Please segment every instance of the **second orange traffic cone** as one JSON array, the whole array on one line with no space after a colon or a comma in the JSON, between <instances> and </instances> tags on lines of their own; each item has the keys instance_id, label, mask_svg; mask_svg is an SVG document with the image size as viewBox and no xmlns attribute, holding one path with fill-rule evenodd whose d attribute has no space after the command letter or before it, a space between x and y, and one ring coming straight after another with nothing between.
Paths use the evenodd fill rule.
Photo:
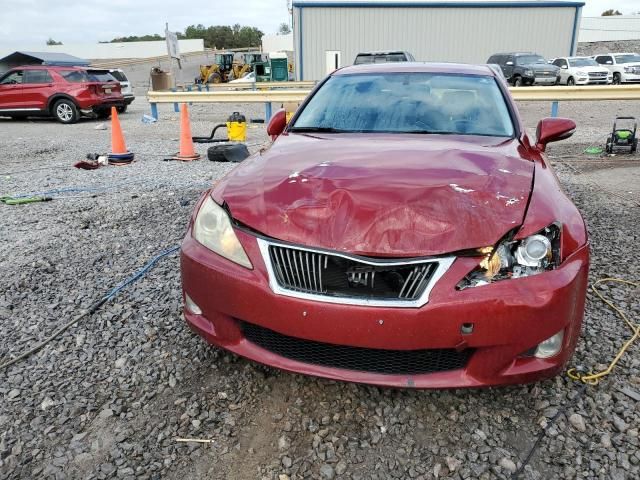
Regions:
<instances>
[{"instance_id":1,"label":"second orange traffic cone","mask_svg":"<svg viewBox=\"0 0 640 480\"><path fill-rule=\"evenodd\" d=\"M133 153L128 151L125 142L121 127L117 113L116 107L111 107L111 152L108 156L109 163L116 165L122 165L131 163L134 157Z\"/></svg>"},{"instance_id":2,"label":"second orange traffic cone","mask_svg":"<svg viewBox=\"0 0 640 480\"><path fill-rule=\"evenodd\" d=\"M174 156L173 159L183 161L191 161L200 159L200 155L195 152L191 132L189 116L187 104L183 103L181 107L180 145L180 152Z\"/></svg>"}]
</instances>

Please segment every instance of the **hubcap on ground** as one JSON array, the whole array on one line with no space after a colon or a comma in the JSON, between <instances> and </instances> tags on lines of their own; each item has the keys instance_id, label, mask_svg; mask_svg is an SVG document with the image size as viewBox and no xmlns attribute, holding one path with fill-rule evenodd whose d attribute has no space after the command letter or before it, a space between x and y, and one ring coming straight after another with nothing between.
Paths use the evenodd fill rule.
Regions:
<instances>
[{"instance_id":1,"label":"hubcap on ground","mask_svg":"<svg viewBox=\"0 0 640 480\"><path fill-rule=\"evenodd\" d=\"M56 111L57 115L60 119L65 121L69 121L72 119L73 115L73 111L70 105L66 104L61 104L57 107Z\"/></svg>"}]
</instances>

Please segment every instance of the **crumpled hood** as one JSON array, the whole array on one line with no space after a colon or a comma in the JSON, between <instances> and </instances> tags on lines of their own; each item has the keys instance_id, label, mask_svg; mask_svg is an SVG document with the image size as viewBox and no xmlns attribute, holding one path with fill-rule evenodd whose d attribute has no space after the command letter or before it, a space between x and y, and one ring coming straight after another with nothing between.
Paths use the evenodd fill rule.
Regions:
<instances>
[{"instance_id":1,"label":"crumpled hood","mask_svg":"<svg viewBox=\"0 0 640 480\"><path fill-rule=\"evenodd\" d=\"M519 150L524 148L515 140L475 136L330 134L318 135L289 134L281 136L270 148L248 159L231 172L214 188L213 197L219 203L226 203L235 219L268 236L293 243L369 256L396 257L428 256L494 244L507 232L522 223L532 183L534 163L520 158Z\"/></svg>"}]
</instances>

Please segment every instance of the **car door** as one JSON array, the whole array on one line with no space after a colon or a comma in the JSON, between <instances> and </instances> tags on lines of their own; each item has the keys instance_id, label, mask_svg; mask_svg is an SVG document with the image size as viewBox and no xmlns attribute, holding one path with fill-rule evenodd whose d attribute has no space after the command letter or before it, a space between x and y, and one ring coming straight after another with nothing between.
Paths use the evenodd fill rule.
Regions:
<instances>
[{"instance_id":1,"label":"car door","mask_svg":"<svg viewBox=\"0 0 640 480\"><path fill-rule=\"evenodd\" d=\"M553 61L553 65L554 65L560 68L559 75L560 73L560 83L566 84L568 80L569 74L569 67L568 62L564 59L560 58Z\"/></svg>"},{"instance_id":2,"label":"car door","mask_svg":"<svg viewBox=\"0 0 640 480\"><path fill-rule=\"evenodd\" d=\"M506 79L511 81L514 71L515 61L515 57L512 55L506 55L500 60L502 60L500 64L503 70Z\"/></svg>"},{"instance_id":3,"label":"car door","mask_svg":"<svg viewBox=\"0 0 640 480\"><path fill-rule=\"evenodd\" d=\"M13 110L22 108L22 92L23 70L12 70L0 78L0 110Z\"/></svg>"},{"instance_id":4,"label":"car door","mask_svg":"<svg viewBox=\"0 0 640 480\"><path fill-rule=\"evenodd\" d=\"M615 70L614 69L614 61L612 56L610 55L599 55L594 58L596 62L604 66L610 70L611 71Z\"/></svg>"},{"instance_id":5,"label":"car door","mask_svg":"<svg viewBox=\"0 0 640 480\"><path fill-rule=\"evenodd\" d=\"M44 69L29 69L24 71L23 86L23 100L25 108L42 110L46 109L48 99L55 93L54 82L49 72Z\"/></svg>"}]
</instances>

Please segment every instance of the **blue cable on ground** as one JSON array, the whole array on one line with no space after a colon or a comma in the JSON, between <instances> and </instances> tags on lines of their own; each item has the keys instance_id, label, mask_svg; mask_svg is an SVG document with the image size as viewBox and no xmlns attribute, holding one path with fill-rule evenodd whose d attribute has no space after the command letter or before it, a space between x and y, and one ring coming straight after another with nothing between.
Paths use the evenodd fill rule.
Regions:
<instances>
[{"instance_id":1,"label":"blue cable on ground","mask_svg":"<svg viewBox=\"0 0 640 480\"><path fill-rule=\"evenodd\" d=\"M70 327L86 316L90 315L100 308L102 305L117 295L121 290L135 282L141 278L159 262L163 258L179 250L179 245L170 248L161 252L144 265L142 268L110 290L107 294L94 303L89 308L69 322L58 329L46 339L28 351L5 363L0 366L0 370L3 370L38 351Z\"/></svg>"}]
</instances>

